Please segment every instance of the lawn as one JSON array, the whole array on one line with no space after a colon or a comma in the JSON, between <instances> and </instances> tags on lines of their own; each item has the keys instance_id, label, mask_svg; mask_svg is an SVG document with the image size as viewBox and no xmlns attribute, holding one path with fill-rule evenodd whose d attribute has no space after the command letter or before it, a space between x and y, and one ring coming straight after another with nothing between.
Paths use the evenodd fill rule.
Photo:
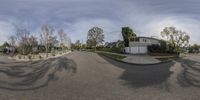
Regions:
<instances>
[{"instance_id":1,"label":"lawn","mask_svg":"<svg viewBox=\"0 0 200 100\"><path fill-rule=\"evenodd\" d=\"M114 54L105 53L101 52L98 52L97 54L105 56L113 59L123 61L121 60L127 57L125 56Z\"/></svg>"}]
</instances>

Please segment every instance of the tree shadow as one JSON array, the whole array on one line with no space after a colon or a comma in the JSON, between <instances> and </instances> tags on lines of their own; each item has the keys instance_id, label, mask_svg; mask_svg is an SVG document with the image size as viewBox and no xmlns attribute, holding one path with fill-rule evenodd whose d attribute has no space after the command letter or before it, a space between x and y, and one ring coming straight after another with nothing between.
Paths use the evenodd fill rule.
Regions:
<instances>
[{"instance_id":1,"label":"tree shadow","mask_svg":"<svg viewBox=\"0 0 200 100\"><path fill-rule=\"evenodd\" d=\"M50 81L59 79L58 72L63 72L67 71L70 73L76 73L76 64L73 60L65 58L66 57L61 57L57 58L53 58L46 60L37 61L33 62L26 62L8 63L2 63L0 69L0 77L0 88L12 90L31 90L41 88L47 86Z\"/></svg>"},{"instance_id":2,"label":"tree shadow","mask_svg":"<svg viewBox=\"0 0 200 100\"><path fill-rule=\"evenodd\" d=\"M196 87L200 88L200 62L194 61L187 59L183 59L178 61L180 62L182 67L183 67L183 69L182 73L177 76L177 79L180 85L180 86L185 87L193 86Z\"/></svg>"},{"instance_id":3,"label":"tree shadow","mask_svg":"<svg viewBox=\"0 0 200 100\"><path fill-rule=\"evenodd\" d=\"M170 62L161 64L149 65L139 65L129 64L121 62L118 62L109 58L105 57L101 55L100 55L101 57L110 63L116 66L125 70L121 76L120 75L120 79L125 80L126 82L124 85L130 86L136 88L144 87L148 86L152 86L161 84L167 80L170 76L173 73L169 70L174 64L174 62Z\"/></svg>"}]
</instances>

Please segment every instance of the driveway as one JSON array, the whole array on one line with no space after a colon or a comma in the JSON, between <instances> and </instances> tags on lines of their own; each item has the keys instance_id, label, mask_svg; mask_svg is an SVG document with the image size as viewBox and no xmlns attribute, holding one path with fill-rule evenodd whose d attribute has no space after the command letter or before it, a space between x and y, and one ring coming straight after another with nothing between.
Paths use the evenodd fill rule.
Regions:
<instances>
[{"instance_id":1,"label":"driveway","mask_svg":"<svg viewBox=\"0 0 200 100\"><path fill-rule=\"evenodd\" d=\"M130 55L128 56L122 60L129 63L138 64L153 64L160 63L160 61L148 55Z\"/></svg>"},{"instance_id":2,"label":"driveway","mask_svg":"<svg viewBox=\"0 0 200 100\"><path fill-rule=\"evenodd\" d=\"M198 81L200 80L198 78L194 81L193 77L199 77L199 70L198 61L193 62L191 66L188 66L189 62L191 65L191 60L186 59L175 62L168 63L156 65L142 65L144 66L135 65L135 66L123 63L117 62L107 58L98 55L94 53L86 52L78 52L76 51L71 53L60 58L51 59L43 61L33 62L29 62L25 64L20 62L13 62L9 64L5 61L1 61L0 72L0 77L10 77L8 78L0 78L0 100L199 100L200 96L200 90ZM195 75L191 75L187 73L193 73L192 71L195 71ZM187 60L188 64L184 64L185 60Z\"/></svg>"}]
</instances>

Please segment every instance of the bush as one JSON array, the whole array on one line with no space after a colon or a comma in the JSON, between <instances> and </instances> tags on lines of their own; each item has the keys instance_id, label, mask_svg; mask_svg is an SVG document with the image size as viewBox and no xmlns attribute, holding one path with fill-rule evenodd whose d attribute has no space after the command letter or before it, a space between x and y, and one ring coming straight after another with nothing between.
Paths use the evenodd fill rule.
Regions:
<instances>
[{"instance_id":1,"label":"bush","mask_svg":"<svg viewBox=\"0 0 200 100\"><path fill-rule=\"evenodd\" d=\"M123 53L123 50L120 48L107 48L103 47L105 48L97 48L98 52L99 51L111 52L116 53Z\"/></svg>"},{"instance_id":2,"label":"bush","mask_svg":"<svg viewBox=\"0 0 200 100\"><path fill-rule=\"evenodd\" d=\"M42 57L43 56L39 55L39 59L42 59Z\"/></svg>"},{"instance_id":3,"label":"bush","mask_svg":"<svg viewBox=\"0 0 200 100\"><path fill-rule=\"evenodd\" d=\"M152 45L148 46L148 51L151 53L164 53L177 54L177 51L176 53L175 48L173 48L172 44L167 44L166 41L161 40L160 43L160 45Z\"/></svg>"},{"instance_id":4,"label":"bush","mask_svg":"<svg viewBox=\"0 0 200 100\"><path fill-rule=\"evenodd\" d=\"M55 53L52 53L52 56L55 56Z\"/></svg>"},{"instance_id":5,"label":"bush","mask_svg":"<svg viewBox=\"0 0 200 100\"><path fill-rule=\"evenodd\" d=\"M19 59L23 58L19 55L18 58Z\"/></svg>"},{"instance_id":6,"label":"bush","mask_svg":"<svg viewBox=\"0 0 200 100\"><path fill-rule=\"evenodd\" d=\"M148 47L148 51L152 53L163 53L162 49L161 51L161 46L159 45L151 45L149 46Z\"/></svg>"},{"instance_id":7,"label":"bush","mask_svg":"<svg viewBox=\"0 0 200 100\"><path fill-rule=\"evenodd\" d=\"M18 50L19 54L26 55L30 54L32 51L32 50L31 46L27 45L21 45L23 46L19 46L17 50Z\"/></svg>"},{"instance_id":8,"label":"bush","mask_svg":"<svg viewBox=\"0 0 200 100\"><path fill-rule=\"evenodd\" d=\"M30 55L28 55L28 59L31 59L33 57Z\"/></svg>"}]
</instances>

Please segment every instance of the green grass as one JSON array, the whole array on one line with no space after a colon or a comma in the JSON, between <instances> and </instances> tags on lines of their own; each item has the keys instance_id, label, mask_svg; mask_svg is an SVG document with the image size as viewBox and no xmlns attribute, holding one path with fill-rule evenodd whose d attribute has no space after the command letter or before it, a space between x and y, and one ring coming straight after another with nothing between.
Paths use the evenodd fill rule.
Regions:
<instances>
[{"instance_id":1,"label":"green grass","mask_svg":"<svg viewBox=\"0 0 200 100\"><path fill-rule=\"evenodd\" d=\"M97 51L102 51L115 53L122 53L121 49L119 48L97 48Z\"/></svg>"},{"instance_id":2,"label":"green grass","mask_svg":"<svg viewBox=\"0 0 200 100\"><path fill-rule=\"evenodd\" d=\"M120 60L120 61L125 58L127 57L125 56L119 55L106 53L101 53L99 52L98 54L111 58L116 60Z\"/></svg>"}]
</instances>

